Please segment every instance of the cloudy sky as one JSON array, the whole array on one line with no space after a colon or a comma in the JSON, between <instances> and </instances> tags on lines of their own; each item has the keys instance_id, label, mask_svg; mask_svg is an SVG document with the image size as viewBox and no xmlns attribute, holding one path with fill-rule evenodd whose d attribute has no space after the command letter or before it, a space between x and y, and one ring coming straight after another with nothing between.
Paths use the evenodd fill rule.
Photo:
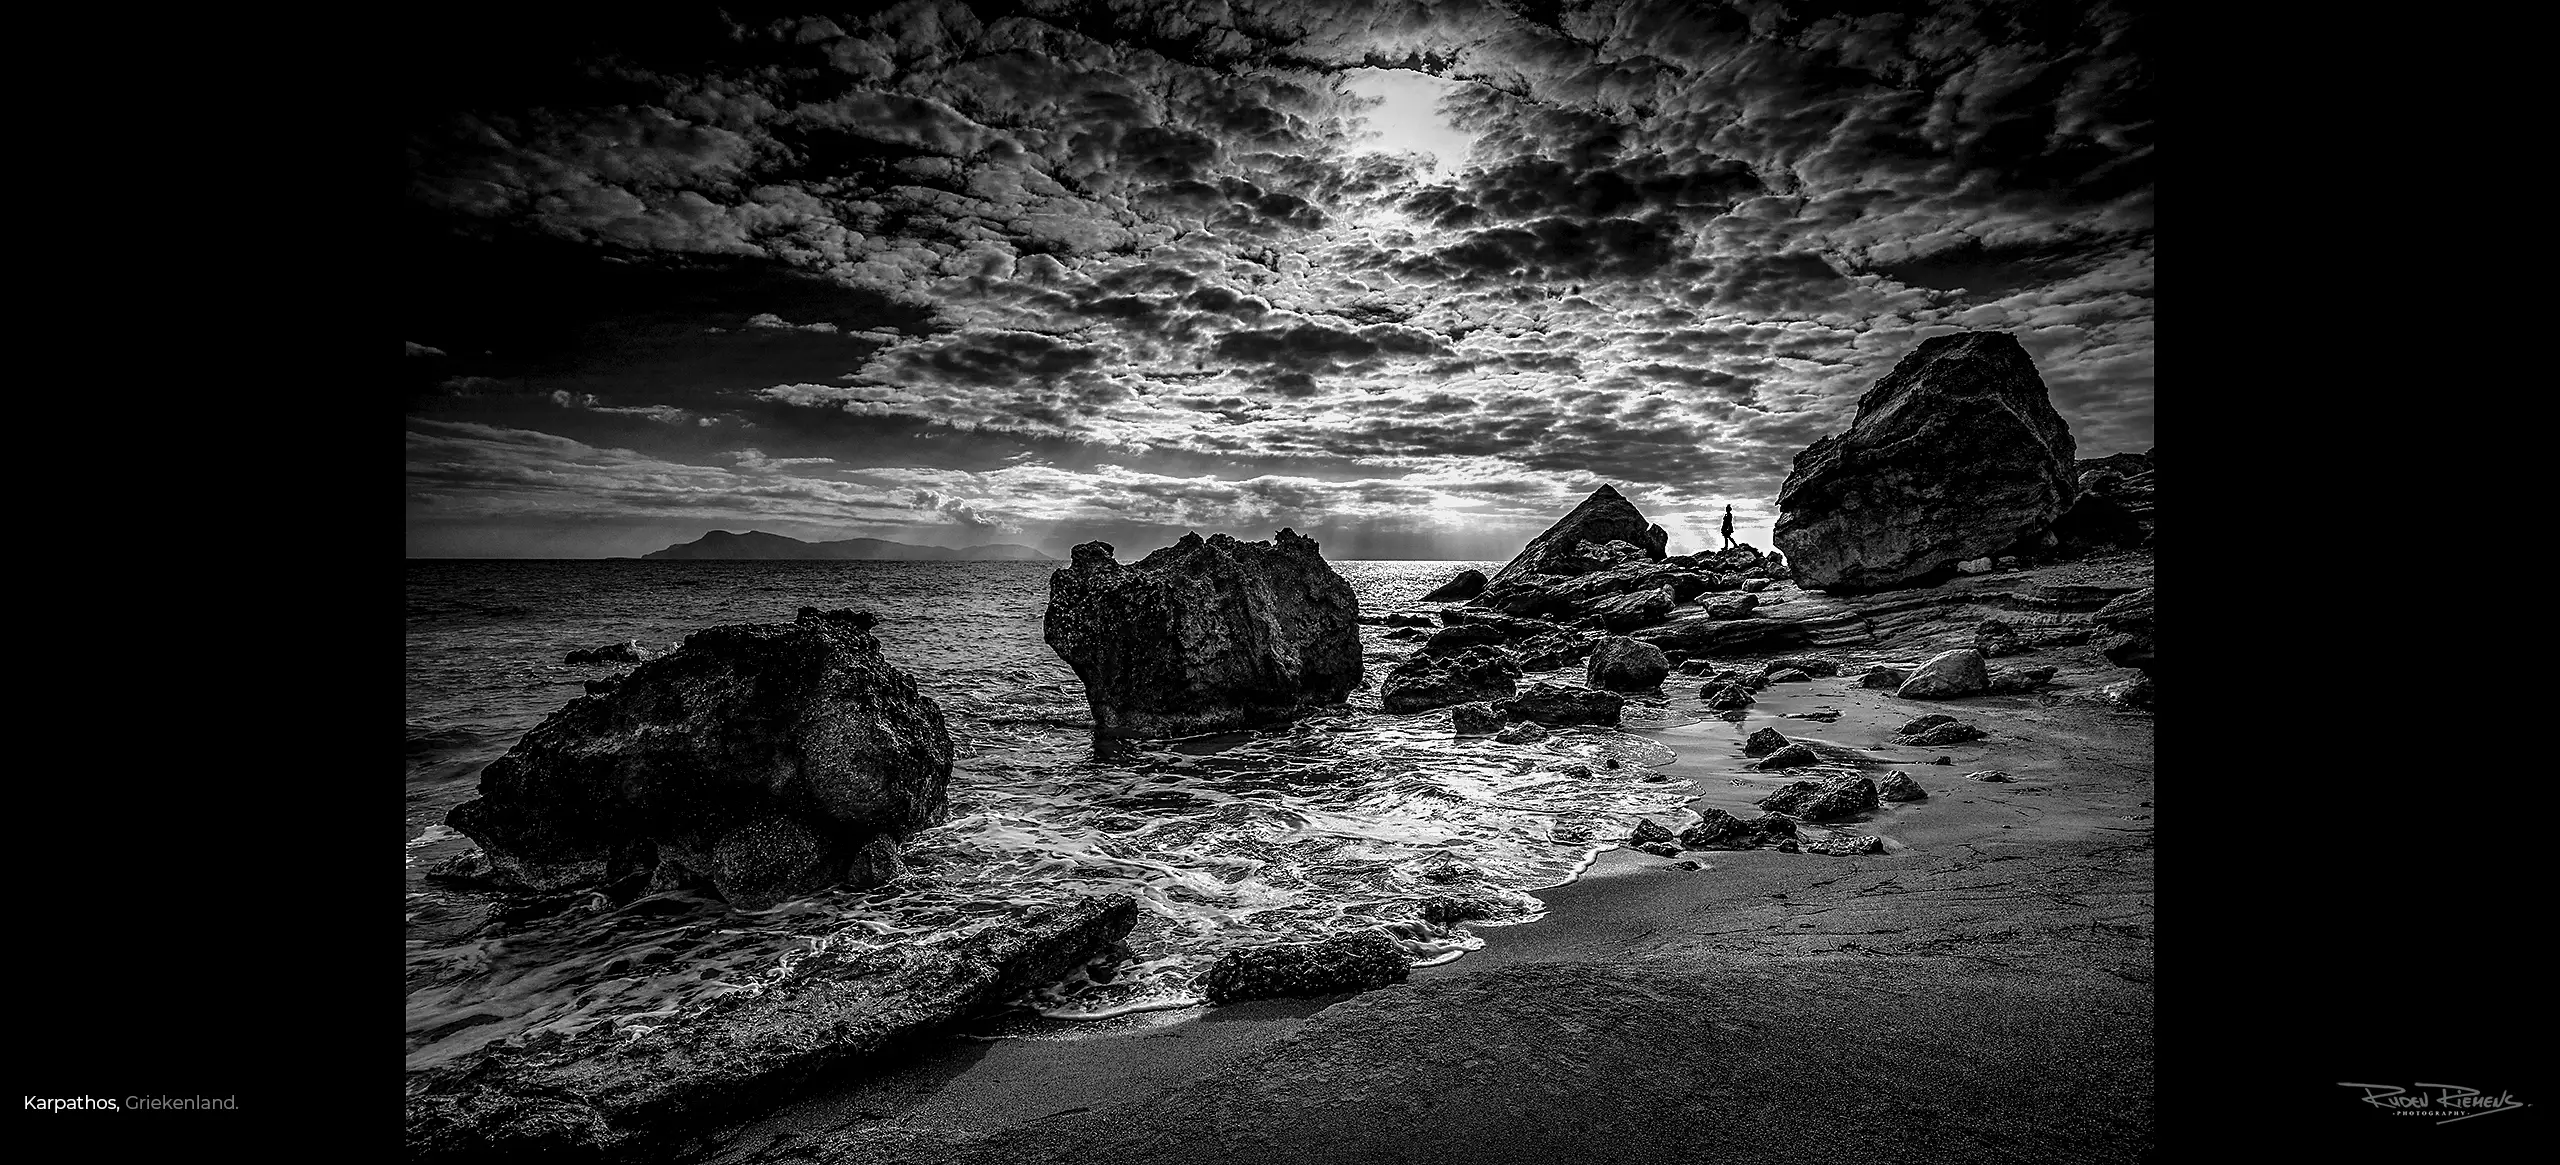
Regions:
<instances>
[{"instance_id":1,"label":"cloudy sky","mask_svg":"<svg viewBox=\"0 0 2560 1165\"><path fill-rule=\"evenodd\" d=\"M1851 419L1856 397L1923 337L1966 328L2011 330L2028 346L2086 458L2152 447L2152 57L2143 16L2105 4L1786 5L1554 0L918 1L871 9L725 9L654 23L420 27L403 81L405 189L390 232L404 294L392 305L405 400L407 549L410 556L579 557L638 554L719 529L937 544L1112 542L1128 560L1189 530L1259 539L1286 525L1318 538L1329 557L1505 557L1603 481L1671 530L1674 553L1709 545L1727 503L1745 540L1764 547L1791 456Z\"/></svg>"}]
</instances>

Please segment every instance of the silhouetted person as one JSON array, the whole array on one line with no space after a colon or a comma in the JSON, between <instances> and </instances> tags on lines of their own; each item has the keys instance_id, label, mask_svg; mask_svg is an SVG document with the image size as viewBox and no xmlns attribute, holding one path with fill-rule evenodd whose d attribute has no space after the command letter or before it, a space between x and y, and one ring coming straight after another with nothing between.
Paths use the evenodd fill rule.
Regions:
<instances>
[{"instance_id":1,"label":"silhouetted person","mask_svg":"<svg viewBox=\"0 0 2560 1165\"><path fill-rule=\"evenodd\" d=\"M1735 545L1733 537L1734 523L1732 508L1728 504L1723 518L1721 530L1725 549L1730 549Z\"/></svg>"}]
</instances>

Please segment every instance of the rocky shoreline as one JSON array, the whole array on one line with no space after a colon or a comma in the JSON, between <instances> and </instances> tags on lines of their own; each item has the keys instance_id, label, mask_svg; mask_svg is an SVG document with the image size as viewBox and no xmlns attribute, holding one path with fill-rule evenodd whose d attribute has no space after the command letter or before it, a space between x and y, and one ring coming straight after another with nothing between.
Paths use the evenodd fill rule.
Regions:
<instances>
[{"instance_id":1,"label":"rocky shoreline","mask_svg":"<svg viewBox=\"0 0 2560 1165\"><path fill-rule=\"evenodd\" d=\"M2150 721L2153 608L2149 457L2084 464L2013 337L1968 332L1927 341L1865 396L1850 430L1806 449L1781 496L1780 554L1744 545L1674 556L1663 529L1603 485L1489 578L1468 571L1398 610L1365 613L1313 542L1284 529L1269 543L1191 536L1124 566L1106 543L1085 543L1052 578L1045 638L1085 684L1098 749L1336 713L1362 687L1413 729L1520 744L1620 726L1631 701L1687 721L1653 731L1676 755L1661 778L1690 782L1687 812L1641 822L1567 899L1631 877L1693 879L1685 890L1649 883L1635 916L1677 929L1648 947L1598 951L1583 939L1614 907L1511 943L1544 954L1414 970L1379 931L1231 953L1200 978L1215 1017L1359 991L1277 1040L1235 1042L1218 1073L1164 1079L1150 1104L1112 1119L1033 1128L1004 1116L940 1127L857 1120L818 1141L774 1132L898 1075L897 1058L1023 993L1090 964L1107 975L1138 906L1117 896L1011 918L958 940L864 953L820 952L773 986L649 1030L508 1044L408 1079L411 1159L669 1160L719 1150L752 1161L1156 1159L1198 1105L1230 1154L1257 1160L1287 1125L1221 1108L1246 1100L1338 1136L1347 1160L1384 1154L1380 1128L1342 1112L1394 1113L1499 1131L1498 1160L1547 1143L1518 1125L1559 1104L1609 1126L1640 1115L1581 1095L1539 1098L1576 1072L1733 1035L1721 1019L1672 1038L1628 1026L1627 998L1729 1009L1814 1049L1782 1066L1777 1045L1751 1044L1765 1074L1719 1076L1738 1091L1846 1068L1856 1049L1805 1015L1871 1014L1840 960L1878 960L1888 980L1997 1006L1966 966L2031 967L2020 996L2113 1008L2111 1084L2047 1063L2094 1123L2043 1147L2094 1160L2139 1157L2148 1138ZM636 662L525 735L448 821L483 848L436 876L500 893L630 895L684 885L753 910L829 885L896 886L901 838L944 818L952 749L938 706L880 657L866 613L807 609L792 623L706 629L663 658L599 649L583 662ZM1411 651L1372 676L1361 651L1359 623L1385 624ZM2043 1119L1975 1075L1956 1091L2002 1121ZM1501 1080L1499 1111L1466 1115L1433 1107L1485 1080ZM1509 914L1453 895L1421 906L1443 923ZM2027 905L1979 911L1959 891L1996 884ZM1831 931L1797 913L1807 901L1871 929ZM1978 1141L1912 1142L1955 1153L2024 1135L2008 1130ZM1744 1111L1790 1111L1815 1099L1765 1095ZM1703 1101L1666 1094L1659 1103L1708 1120ZM1740 1003L1723 994L1762 987L1785 965L1779 989ZM1468 1056L1465 1031L1515 1055ZM1968 880L1986 864L2014 863L1991 883ZM1807 947L1802 930L1861 939Z\"/></svg>"}]
</instances>

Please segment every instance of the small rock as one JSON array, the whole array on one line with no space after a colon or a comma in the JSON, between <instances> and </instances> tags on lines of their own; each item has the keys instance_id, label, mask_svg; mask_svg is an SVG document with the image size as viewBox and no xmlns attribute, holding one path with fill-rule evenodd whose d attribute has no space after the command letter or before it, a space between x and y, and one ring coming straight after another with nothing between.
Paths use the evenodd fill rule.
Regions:
<instances>
[{"instance_id":1,"label":"small rock","mask_svg":"<svg viewBox=\"0 0 2560 1165\"><path fill-rule=\"evenodd\" d=\"M1883 853L1884 849L1882 839L1874 835L1859 835L1846 838L1833 838L1805 843L1801 850L1805 853L1826 856L1847 856Z\"/></svg>"},{"instance_id":2,"label":"small rock","mask_svg":"<svg viewBox=\"0 0 2560 1165\"><path fill-rule=\"evenodd\" d=\"M1448 582L1422 597L1422 602L1462 601L1473 598L1482 593L1488 581L1485 575L1475 569L1466 569L1461 571Z\"/></svg>"},{"instance_id":3,"label":"small rock","mask_svg":"<svg viewBox=\"0 0 2560 1165\"><path fill-rule=\"evenodd\" d=\"M1675 835L1666 827L1648 817L1639 821L1628 838L1628 844L1641 847L1649 844L1675 841Z\"/></svg>"},{"instance_id":4,"label":"small rock","mask_svg":"<svg viewBox=\"0 0 2560 1165\"><path fill-rule=\"evenodd\" d=\"M1992 770L1965 773L1965 779L1990 783L2008 783L2012 781L2011 777L2003 771Z\"/></svg>"},{"instance_id":5,"label":"small rock","mask_svg":"<svg viewBox=\"0 0 2560 1165\"><path fill-rule=\"evenodd\" d=\"M1774 728L1762 728L1751 734L1744 742L1744 755L1751 757L1760 757L1769 755L1787 747L1792 743Z\"/></svg>"},{"instance_id":6,"label":"small rock","mask_svg":"<svg viewBox=\"0 0 2560 1165\"><path fill-rule=\"evenodd\" d=\"M1758 596L1748 593L1742 593L1731 597L1709 601L1705 605L1709 617L1718 620L1741 618L1750 614L1759 604Z\"/></svg>"},{"instance_id":7,"label":"small rock","mask_svg":"<svg viewBox=\"0 0 2560 1165\"><path fill-rule=\"evenodd\" d=\"M903 861L900 846L894 838L883 834L857 851L851 862L846 882L855 889L867 889L889 884L904 876L909 870Z\"/></svg>"},{"instance_id":8,"label":"small rock","mask_svg":"<svg viewBox=\"0 0 2560 1165\"><path fill-rule=\"evenodd\" d=\"M1795 781L1759 800L1757 805L1767 811L1810 821L1832 820L1875 809L1880 793L1878 785L1868 777L1853 775L1822 782Z\"/></svg>"},{"instance_id":9,"label":"small rock","mask_svg":"<svg viewBox=\"0 0 2560 1165\"><path fill-rule=\"evenodd\" d=\"M1690 850L1747 849L1770 843L1791 840L1796 836L1794 821L1782 814L1771 814L1746 822L1721 809L1710 808L1701 811L1701 820L1684 829L1679 836L1680 845Z\"/></svg>"},{"instance_id":10,"label":"small rock","mask_svg":"<svg viewBox=\"0 0 2560 1165\"><path fill-rule=\"evenodd\" d=\"M1767 679L1771 684L1809 682L1813 677L1799 669L1787 668L1768 674Z\"/></svg>"},{"instance_id":11,"label":"small rock","mask_svg":"<svg viewBox=\"0 0 2560 1165\"><path fill-rule=\"evenodd\" d=\"M1928 763L1935 765L1951 766L1952 762L1951 758L1943 755Z\"/></svg>"},{"instance_id":12,"label":"small rock","mask_svg":"<svg viewBox=\"0 0 2560 1165\"><path fill-rule=\"evenodd\" d=\"M1975 724L1958 722L1954 717L1941 714L1933 714L1917 718L1905 724L1896 734L1896 743L1919 747L1942 746L1982 739L1989 734Z\"/></svg>"},{"instance_id":13,"label":"small rock","mask_svg":"<svg viewBox=\"0 0 2560 1165\"><path fill-rule=\"evenodd\" d=\"M1755 766L1763 772L1819 762L1819 756L1803 744L1789 743L1761 760Z\"/></svg>"},{"instance_id":14,"label":"small rock","mask_svg":"<svg viewBox=\"0 0 2560 1165\"><path fill-rule=\"evenodd\" d=\"M1552 735L1547 728L1533 721L1524 721L1510 725L1495 733L1494 738L1497 742L1508 744L1532 744L1546 741Z\"/></svg>"},{"instance_id":15,"label":"small rock","mask_svg":"<svg viewBox=\"0 0 2560 1165\"><path fill-rule=\"evenodd\" d=\"M1662 858L1676 858L1682 850L1676 844L1665 842L1654 842L1634 846L1631 848Z\"/></svg>"},{"instance_id":16,"label":"small rock","mask_svg":"<svg viewBox=\"0 0 2560 1165\"><path fill-rule=\"evenodd\" d=\"M2023 694L2032 692L2050 683L2057 670L2054 666L2029 668L2001 669L1989 672L1986 690L1991 694Z\"/></svg>"},{"instance_id":17,"label":"small rock","mask_svg":"<svg viewBox=\"0 0 2560 1165\"><path fill-rule=\"evenodd\" d=\"M1213 1006L1259 998L1318 995L1367 990L1406 980L1410 966L1394 942L1382 933L1370 931L1315 943L1271 945L1231 951L1221 957L1200 977L1199 986Z\"/></svg>"},{"instance_id":18,"label":"small rock","mask_svg":"<svg viewBox=\"0 0 2560 1165\"><path fill-rule=\"evenodd\" d=\"M1700 696L1708 708L1718 710L1734 710L1748 707L1756 701L1748 684L1731 680L1721 680L1704 685Z\"/></svg>"},{"instance_id":19,"label":"small rock","mask_svg":"<svg viewBox=\"0 0 2560 1165\"><path fill-rule=\"evenodd\" d=\"M1986 573L1993 569L1993 561L1988 556L1959 561L1956 566L1957 571L1964 574L1977 574Z\"/></svg>"},{"instance_id":20,"label":"small rock","mask_svg":"<svg viewBox=\"0 0 2560 1165\"><path fill-rule=\"evenodd\" d=\"M1899 688L1910 676L1912 669L1891 667L1879 665L1872 668L1861 677L1860 686L1864 688L1889 690Z\"/></svg>"},{"instance_id":21,"label":"small rock","mask_svg":"<svg viewBox=\"0 0 2560 1165\"><path fill-rule=\"evenodd\" d=\"M1840 668L1836 661L1818 656L1795 656L1777 658L1766 662L1761 669L1764 676L1769 676L1775 683L1775 673L1790 669L1803 672L1809 677L1821 678L1840 675Z\"/></svg>"},{"instance_id":22,"label":"small rock","mask_svg":"<svg viewBox=\"0 0 2560 1165\"><path fill-rule=\"evenodd\" d=\"M1765 590L1774 584L1773 580L1766 578L1752 578L1742 582L1740 588L1744 593L1755 594Z\"/></svg>"},{"instance_id":23,"label":"small rock","mask_svg":"<svg viewBox=\"0 0 2560 1165\"><path fill-rule=\"evenodd\" d=\"M1657 687L1670 673L1670 662L1657 646L1620 635L1604 638L1595 645L1587 663L1586 680L1592 687L1623 691L1643 691Z\"/></svg>"},{"instance_id":24,"label":"small rock","mask_svg":"<svg viewBox=\"0 0 2560 1165\"><path fill-rule=\"evenodd\" d=\"M1878 784L1878 796L1881 801L1894 802L1904 802L1925 799L1927 794L1918 783L1906 774L1895 770Z\"/></svg>"},{"instance_id":25,"label":"small rock","mask_svg":"<svg viewBox=\"0 0 2560 1165\"><path fill-rule=\"evenodd\" d=\"M1609 727L1618 725L1624 698L1615 692L1571 687L1542 682L1530 686L1511 698L1494 702L1495 708L1517 719L1531 720L1550 725L1592 724Z\"/></svg>"}]
</instances>

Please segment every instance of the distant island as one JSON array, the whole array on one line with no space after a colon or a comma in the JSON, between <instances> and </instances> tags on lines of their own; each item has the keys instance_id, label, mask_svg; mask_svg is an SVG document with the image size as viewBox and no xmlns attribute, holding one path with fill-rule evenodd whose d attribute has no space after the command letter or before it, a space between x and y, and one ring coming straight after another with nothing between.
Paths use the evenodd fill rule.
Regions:
<instances>
[{"instance_id":1,"label":"distant island","mask_svg":"<svg viewBox=\"0 0 2560 1165\"><path fill-rule=\"evenodd\" d=\"M859 538L815 543L754 530L741 534L713 530L693 542L678 544L639 556L648 560L990 560L1057 561L1053 556L1017 544L994 544L961 548L912 545L885 539Z\"/></svg>"}]
</instances>

